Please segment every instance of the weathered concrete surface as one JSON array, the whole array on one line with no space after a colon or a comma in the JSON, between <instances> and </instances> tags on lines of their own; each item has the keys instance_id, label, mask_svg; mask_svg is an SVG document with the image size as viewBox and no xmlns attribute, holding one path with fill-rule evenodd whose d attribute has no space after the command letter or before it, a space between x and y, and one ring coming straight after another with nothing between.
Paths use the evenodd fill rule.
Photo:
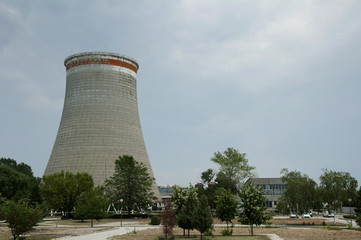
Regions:
<instances>
[{"instance_id":1,"label":"weathered concrete surface","mask_svg":"<svg viewBox=\"0 0 361 240\"><path fill-rule=\"evenodd\" d=\"M114 172L114 161L121 155L126 154L131 155L138 161L144 163L147 167L151 176L154 177L147 153L142 133L138 110L136 83L138 64L134 59L118 54L99 52L89 52L72 55L65 59L66 73L66 92L62 116L58 132L52 152L44 174L47 175L61 171L80 172L89 172L93 177L95 185L102 185L105 179L109 178ZM153 190L157 197L161 198L156 184L153 184Z\"/></svg>"}]
</instances>

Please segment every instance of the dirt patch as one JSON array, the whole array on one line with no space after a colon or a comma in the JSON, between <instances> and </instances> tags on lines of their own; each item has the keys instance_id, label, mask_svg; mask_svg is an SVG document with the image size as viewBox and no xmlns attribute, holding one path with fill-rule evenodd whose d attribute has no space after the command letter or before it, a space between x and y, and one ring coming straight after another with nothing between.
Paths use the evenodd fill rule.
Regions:
<instances>
[{"instance_id":1,"label":"dirt patch","mask_svg":"<svg viewBox=\"0 0 361 240\"><path fill-rule=\"evenodd\" d=\"M331 239L344 240L357 240L361 239L361 232L353 230L330 230L325 228L319 229L304 229L300 228L296 229L288 228L254 228L254 235L275 234L284 239L285 240L327 240ZM117 236L112 238L114 240L128 240L132 239L143 240L154 240L158 236L162 236L162 229L147 229L149 230L139 231L135 234L134 233L130 233L126 235ZM250 228L233 228L233 235L250 235ZM183 234L183 230L179 228L175 228L174 234L179 236ZM213 234L220 235L222 228L216 228ZM199 231L191 231L191 236L200 236Z\"/></svg>"}]
</instances>

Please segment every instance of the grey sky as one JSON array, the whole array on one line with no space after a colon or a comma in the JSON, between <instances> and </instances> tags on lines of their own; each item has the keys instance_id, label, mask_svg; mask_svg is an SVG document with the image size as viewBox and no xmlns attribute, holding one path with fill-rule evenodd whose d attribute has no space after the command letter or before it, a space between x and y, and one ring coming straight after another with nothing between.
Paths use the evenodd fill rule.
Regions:
<instances>
[{"instance_id":1,"label":"grey sky","mask_svg":"<svg viewBox=\"0 0 361 240\"><path fill-rule=\"evenodd\" d=\"M251 165L255 166L259 177L279 177L281 168L300 171L317 180L324 168L339 171L347 171L361 183L361 97L360 93L361 87L361 1L333 1L168 1L34 1L0 0L0 154L29 164L37 176L42 175L51 152L60 120L65 91L65 68L62 61L70 54L86 51L108 51L127 55L136 59L140 65L138 73L138 98L142 127L149 156L158 184L178 184L185 185L199 181L201 172L214 165L209 161L214 152L233 147L247 154Z\"/></svg>"}]
</instances>

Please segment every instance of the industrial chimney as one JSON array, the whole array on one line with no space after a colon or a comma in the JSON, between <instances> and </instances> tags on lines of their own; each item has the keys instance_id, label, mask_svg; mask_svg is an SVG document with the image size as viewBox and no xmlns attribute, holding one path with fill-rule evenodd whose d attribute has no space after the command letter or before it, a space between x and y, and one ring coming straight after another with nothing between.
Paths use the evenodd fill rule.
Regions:
<instances>
[{"instance_id":1,"label":"industrial chimney","mask_svg":"<svg viewBox=\"0 0 361 240\"><path fill-rule=\"evenodd\" d=\"M64 62L66 69L66 91L62 117L53 149L44 174L48 175L62 171L79 172L87 172L93 176L95 185L102 185L105 179L109 178L114 172L115 160L122 154L132 155L136 161L144 163L147 167L150 174L153 178L153 174L146 149L141 128L138 110L136 83L137 72L139 65L134 59L118 54L103 52L87 52L72 55L66 58ZM160 195L157 187L154 182L153 189L156 197L160 199Z\"/></svg>"}]
</instances>

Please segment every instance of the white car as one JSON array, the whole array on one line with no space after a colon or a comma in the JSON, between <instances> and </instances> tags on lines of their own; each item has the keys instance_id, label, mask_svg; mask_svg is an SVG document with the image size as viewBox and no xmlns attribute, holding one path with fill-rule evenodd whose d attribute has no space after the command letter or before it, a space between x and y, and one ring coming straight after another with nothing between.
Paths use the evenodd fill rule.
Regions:
<instances>
[{"instance_id":1,"label":"white car","mask_svg":"<svg viewBox=\"0 0 361 240\"><path fill-rule=\"evenodd\" d=\"M333 211L328 212L327 210L323 212L323 216L326 217L335 217L335 215Z\"/></svg>"},{"instance_id":2,"label":"white car","mask_svg":"<svg viewBox=\"0 0 361 240\"><path fill-rule=\"evenodd\" d=\"M290 214L290 218L298 218L297 214L291 212Z\"/></svg>"},{"instance_id":3,"label":"white car","mask_svg":"<svg viewBox=\"0 0 361 240\"><path fill-rule=\"evenodd\" d=\"M311 215L308 213L304 213L303 215L302 213L302 218L311 218Z\"/></svg>"}]
</instances>

